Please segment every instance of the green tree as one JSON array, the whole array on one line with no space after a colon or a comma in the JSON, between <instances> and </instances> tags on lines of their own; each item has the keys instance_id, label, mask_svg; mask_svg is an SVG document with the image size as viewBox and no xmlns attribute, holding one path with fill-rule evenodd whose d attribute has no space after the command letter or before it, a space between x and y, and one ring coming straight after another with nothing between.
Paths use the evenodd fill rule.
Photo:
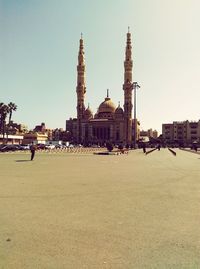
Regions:
<instances>
[{"instance_id":1,"label":"green tree","mask_svg":"<svg viewBox=\"0 0 200 269\"><path fill-rule=\"evenodd\" d=\"M16 111L17 109L17 105L14 103L10 102L8 105L9 111L9 124L10 124L12 116L13 111Z\"/></svg>"},{"instance_id":2,"label":"green tree","mask_svg":"<svg viewBox=\"0 0 200 269\"><path fill-rule=\"evenodd\" d=\"M5 133L6 125L6 119L9 112L9 107L3 103L0 103L0 131L3 135L3 144L4 142Z\"/></svg>"},{"instance_id":3,"label":"green tree","mask_svg":"<svg viewBox=\"0 0 200 269\"><path fill-rule=\"evenodd\" d=\"M5 104L2 102L0 102L0 132L2 135L3 124L3 120L4 106Z\"/></svg>"}]
</instances>

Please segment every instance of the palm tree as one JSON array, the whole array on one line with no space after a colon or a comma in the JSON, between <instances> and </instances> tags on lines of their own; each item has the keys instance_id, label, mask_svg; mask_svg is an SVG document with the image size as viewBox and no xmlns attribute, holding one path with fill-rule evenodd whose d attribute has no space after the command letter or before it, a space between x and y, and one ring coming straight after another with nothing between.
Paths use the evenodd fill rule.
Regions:
<instances>
[{"instance_id":1,"label":"palm tree","mask_svg":"<svg viewBox=\"0 0 200 269\"><path fill-rule=\"evenodd\" d=\"M16 111L17 109L17 105L14 103L10 102L8 105L9 111L9 124L10 124L12 116L13 111Z\"/></svg>"},{"instance_id":2,"label":"palm tree","mask_svg":"<svg viewBox=\"0 0 200 269\"><path fill-rule=\"evenodd\" d=\"M3 125L2 126L3 122L2 124L3 114L3 108L5 104L2 102L0 102L0 133L2 133L2 129Z\"/></svg>"},{"instance_id":3,"label":"palm tree","mask_svg":"<svg viewBox=\"0 0 200 269\"><path fill-rule=\"evenodd\" d=\"M3 103L0 103L0 128L1 132L3 135L3 144L4 142L5 130L6 122L6 118L9 112L9 107Z\"/></svg>"}]
</instances>

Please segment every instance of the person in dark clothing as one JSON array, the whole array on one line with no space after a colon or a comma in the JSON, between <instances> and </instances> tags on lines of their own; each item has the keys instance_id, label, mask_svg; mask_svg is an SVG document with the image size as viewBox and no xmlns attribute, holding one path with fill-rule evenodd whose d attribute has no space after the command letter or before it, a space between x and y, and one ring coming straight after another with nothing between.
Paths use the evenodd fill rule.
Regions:
<instances>
[{"instance_id":1,"label":"person in dark clothing","mask_svg":"<svg viewBox=\"0 0 200 269\"><path fill-rule=\"evenodd\" d=\"M34 158L36 149L36 145L32 144L30 147L31 155L31 162Z\"/></svg>"},{"instance_id":2,"label":"person in dark clothing","mask_svg":"<svg viewBox=\"0 0 200 269\"><path fill-rule=\"evenodd\" d=\"M143 153L146 153L146 145L143 141L142 147L143 149Z\"/></svg>"},{"instance_id":3,"label":"person in dark clothing","mask_svg":"<svg viewBox=\"0 0 200 269\"><path fill-rule=\"evenodd\" d=\"M162 145L158 144L157 149L160 151L161 146Z\"/></svg>"}]
</instances>

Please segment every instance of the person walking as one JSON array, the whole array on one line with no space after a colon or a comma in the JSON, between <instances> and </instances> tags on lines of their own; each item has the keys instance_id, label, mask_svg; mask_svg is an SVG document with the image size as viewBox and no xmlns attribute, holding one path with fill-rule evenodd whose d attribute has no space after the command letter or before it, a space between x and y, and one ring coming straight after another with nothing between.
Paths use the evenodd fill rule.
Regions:
<instances>
[{"instance_id":1,"label":"person walking","mask_svg":"<svg viewBox=\"0 0 200 269\"><path fill-rule=\"evenodd\" d=\"M31 162L34 158L36 149L37 148L36 145L32 144L30 147L31 155Z\"/></svg>"}]
</instances>

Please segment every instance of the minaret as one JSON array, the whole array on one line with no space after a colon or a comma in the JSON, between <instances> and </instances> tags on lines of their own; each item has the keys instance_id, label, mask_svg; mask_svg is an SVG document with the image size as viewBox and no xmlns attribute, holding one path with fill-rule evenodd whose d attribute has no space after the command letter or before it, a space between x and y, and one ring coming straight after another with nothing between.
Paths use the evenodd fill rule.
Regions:
<instances>
[{"instance_id":1,"label":"minaret","mask_svg":"<svg viewBox=\"0 0 200 269\"><path fill-rule=\"evenodd\" d=\"M78 143L81 143L82 138L81 123L84 118L85 107L84 102L84 96L86 92L85 79L85 68L84 49L82 35L81 33L81 36L79 50L78 58L77 73L77 85L76 89L77 95L77 120L78 124L77 127L77 137Z\"/></svg>"},{"instance_id":2,"label":"minaret","mask_svg":"<svg viewBox=\"0 0 200 269\"><path fill-rule=\"evenodd\" d=\"M132 57L131 35L128 28L126 47L125 57L124 66L124 83L123 85L124 95L124 141L125 143L130 145L132 142L132 107L133 109L132 100L132 92L133 88L132 81L132 68L133 64Z\"/></svg>"}]
</instances>

